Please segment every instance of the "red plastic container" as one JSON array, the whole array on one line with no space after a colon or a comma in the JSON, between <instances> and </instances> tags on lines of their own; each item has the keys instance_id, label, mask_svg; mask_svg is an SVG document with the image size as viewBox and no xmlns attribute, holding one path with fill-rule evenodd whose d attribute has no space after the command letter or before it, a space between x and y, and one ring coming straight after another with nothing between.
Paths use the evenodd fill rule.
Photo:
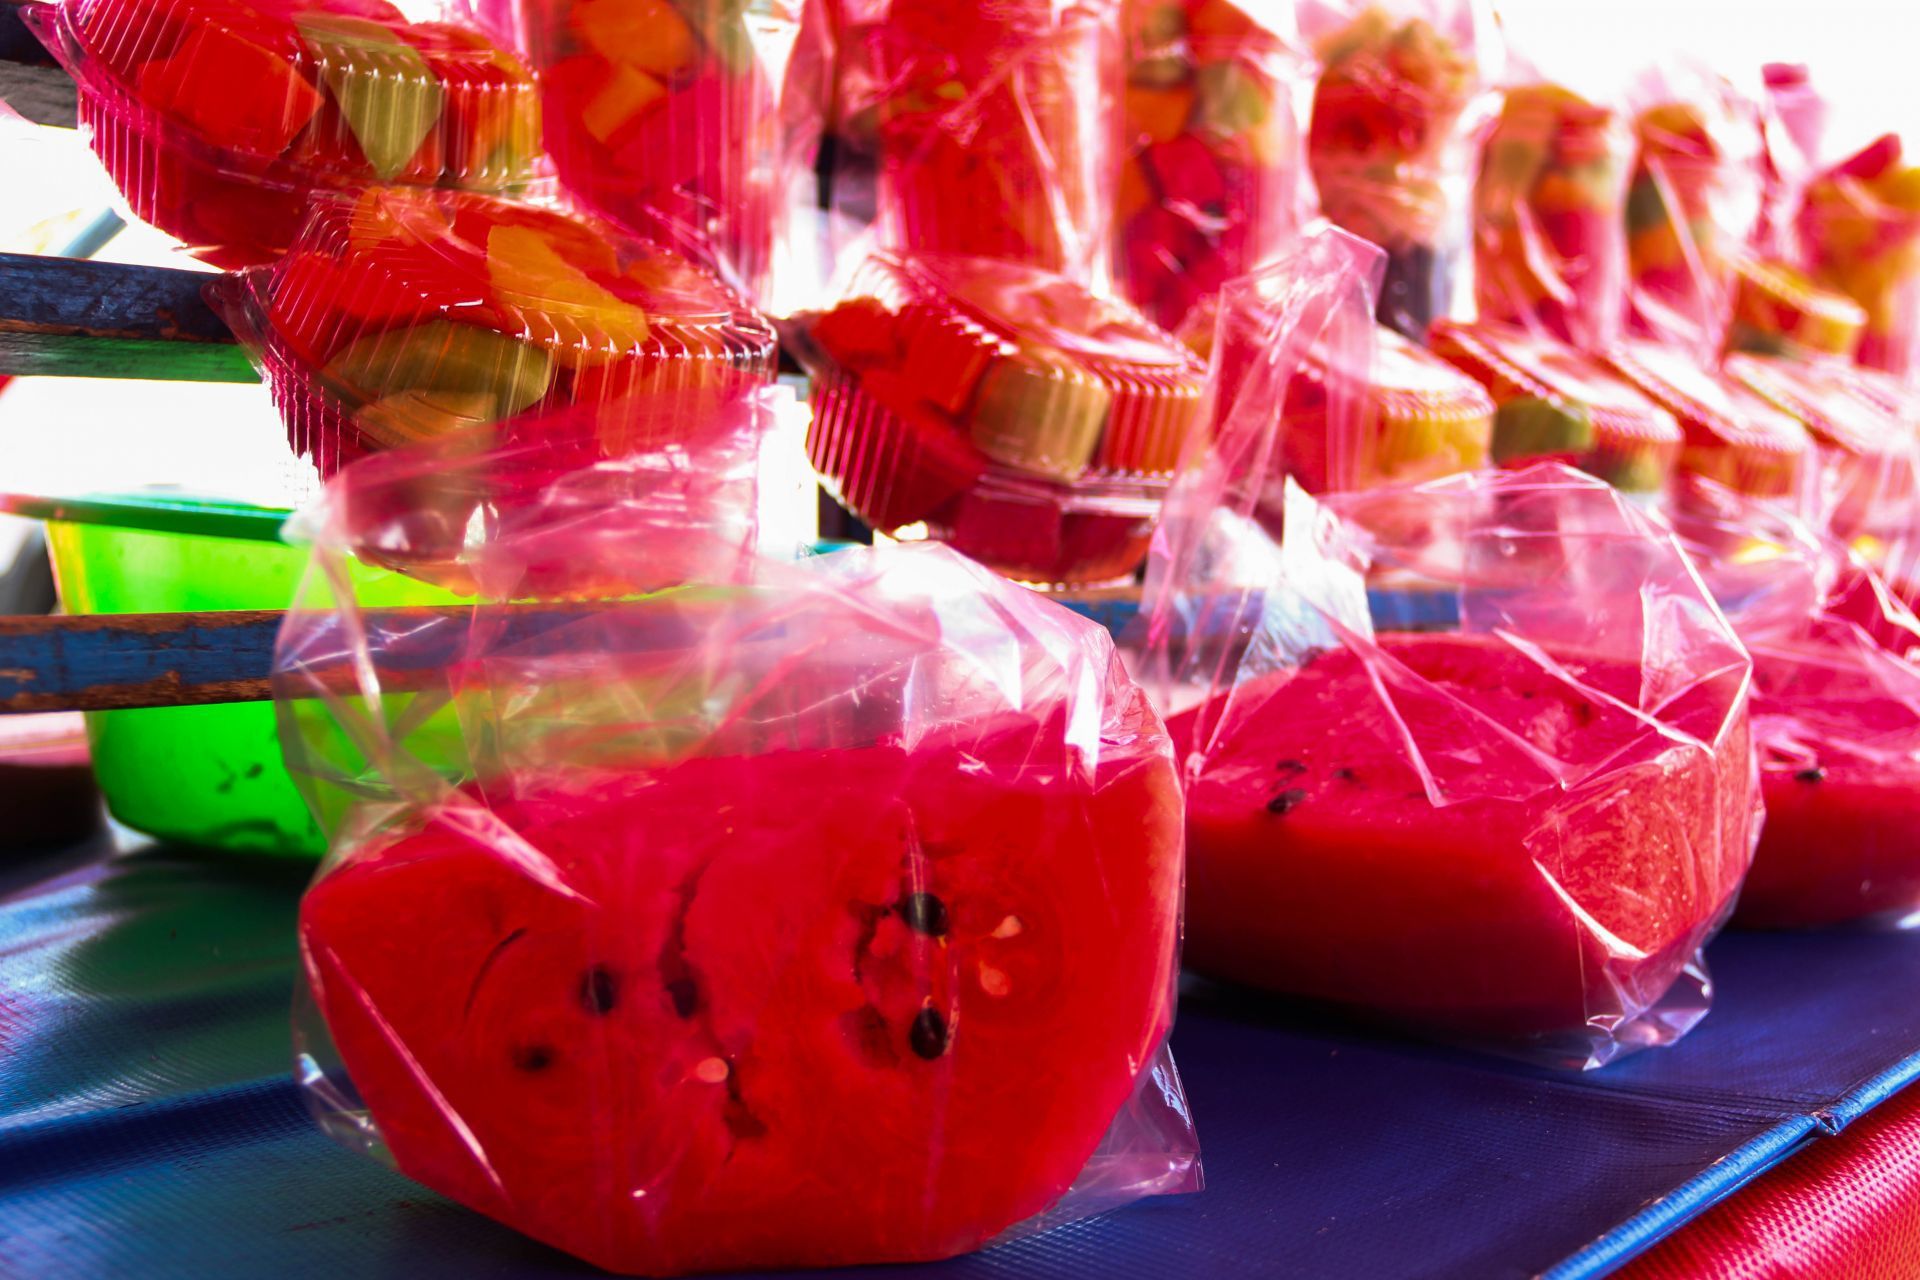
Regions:
<instances>
[{"instance_id":1,"label":"red plastic container","mask_svg":"<svg viewBox=\"0 0 1920 1280\"><path fill-rule=\"evenodd\" d=\"M848 300L812 320L807 331L816 359L810 457L845 505L883 532L925 522L933 535L1009 575L1037 583L1079 585L1124 577L1143 559L1151 521L1197 415L1205 371L1177 341L1122 304L1103 300L1059 276L999 261L882 254L861 267Z\"/></svg>"},{"instance_id":2,"label":"red plastic container","mask_svg":"<svg viewBox=\"0 0 1920 1280\"><path fill-rule=\"evenodd\" d=\"M289 247L316 192L350 191L376 183L500 192L525 182L537 153L538 109L533 78L520 59L472 29L441 22L410 23L387 0L314 0L297 8L283 0L66 0L27 8L28 21L79 85L80 122L91 133L94 148L138 216L186 242L197 256L225 269L269 262Z\"/></svg>"},{"instance_id":3,"label":"red plastic container","mask_svg":"<svg viewBox=\"0 0 1920 1280\"><path fill-rule=\"evenodd\" d=\"M1431 349L1482 383L1498 405L1492 447L1493 461L1503 464L1552 460L1567 461L1631 494L1663 493L1682 453L1683 435L1673 416L1596 360L1550 338L1502 325L1444 323L1433 327Z\"/></svg>"},{"instance_id":4,"label":"red plastic container","mask_svg":"<svg viewBox=\"0 0 1920 1280\"><path fill-rule=\"evenodd\" d=\"M535 409L600 406L602 443L615 454L662 443L637 436L668 419L693 434L720 409L773 379L776 343L770 326L710 274L669 250L591 219L474 195L389 188L317 209L281 262L234 276L215 287L215 301L255 354L288 427L290 445L326 477L363 451L401 445ZM663 420L663 403L684 411Z\"/></svg>"}]
</instances>

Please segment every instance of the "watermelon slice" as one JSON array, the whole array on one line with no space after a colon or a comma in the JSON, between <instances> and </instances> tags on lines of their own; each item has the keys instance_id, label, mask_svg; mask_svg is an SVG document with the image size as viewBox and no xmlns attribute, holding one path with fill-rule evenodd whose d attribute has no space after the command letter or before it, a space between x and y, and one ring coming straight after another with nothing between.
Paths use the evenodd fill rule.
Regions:
<instances>
[{"instance_id":1,"label":"watermelon slice","mask_svg":"<svg viewBox=\"0 0 1920 1280\"><path fill-rule=\"evenodd\" d=\"M1718 746L1712 753L1635 716L1642 676L1638 665L1562 656L1566 681L1504 644L1478 636L1383 636L1369 668L1352 649L1327 651L1299 668L1244 683L1223 700L1169 722L1177 746L1192 741L1201 718L1228 713L1189 794L1188 965L1207 974L1339 1004L1452 1036L1591 1045L1632 1035L1631 1022L1658 1004L1729 907L1750 859L1753 812L1749 734L1738 673L1698 684L1660 714L1664 725ZM1415 770L1410 740L1429 772Z\"/></svg>"},{"instance_id":2,"label":"watermelon slice","mask_svg":"<svg viewBox=\"0 0 1920 1280\"><path fill-rule=\"evenodd\" d=\"M1098 761L1060 747L1065 720L1042 715L935 733L912 747L796 750L638 767L616 777L508 776L484 787L492 812L452 805L415 832L353 852L307 895L300 925L308 976L347 1072L402 1172L512 1226L612 1270L653 1273L934 1259L973 1248L1056 1202L1086 1163L1169 1026L1180 875L1180 799L1169 757L1108 741Z\"/></svg>"}]
</instances>

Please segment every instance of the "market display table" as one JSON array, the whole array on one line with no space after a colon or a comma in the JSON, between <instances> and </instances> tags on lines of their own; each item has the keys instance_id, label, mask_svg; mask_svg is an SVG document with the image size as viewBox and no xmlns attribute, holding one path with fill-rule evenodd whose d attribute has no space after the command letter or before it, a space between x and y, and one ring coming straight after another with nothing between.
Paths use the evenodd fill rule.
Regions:
<instances>
[{"instance_id":1,"label":"market display table","mask_svg":"<svg viewBox=\"0 0 1920 1280\"><path fill-rule=\"evenodd\" d=\"M1881 1225L1911 1239L1920 1220L1920 1117L1903 1097L1865 1144L1832 1137L1920 1073L1920 936L1841 934L1727 936L1710 953L1720 992L1714 1013L1683 1045L1580 1076L1556 1074L1341 1028L1274 1002L1200 987L1187 992L1174 1044L1201 1134L1209 1188L1204 1194L1152 1202L923 1272L958 1279L1051 1276L1463 1277L1579 1277L1603 1275L1804 1146L1813 1146L1751 1192L1813 1258ZM525 1240L329 1143L312 1127L289 1075L288 1012L295 968L292 917L308 866L102 846L0 865L0 1276L274 1277L583 1275L583 1265ZM1633 1274L1646 1280L1852 1273L1705 1270L1696 1252L1772 1239L1743 1214L1744 1196L1669 1244ZM877 1268L859 1277L902 1276L915 1268Z\"/></svg>"}]
</instances>

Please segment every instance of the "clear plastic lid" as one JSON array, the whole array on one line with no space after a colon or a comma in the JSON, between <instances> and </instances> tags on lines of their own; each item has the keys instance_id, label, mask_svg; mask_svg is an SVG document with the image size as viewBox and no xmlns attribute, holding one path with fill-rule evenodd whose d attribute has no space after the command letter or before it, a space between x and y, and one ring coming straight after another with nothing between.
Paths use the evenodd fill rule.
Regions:
<instances>
[{"instance_id":1,"label":"clear plastic lid","mask_svg":"<svg viewBox=\"0 0 1920 1280\"><path fill-rule=\"evenodd\" d=\"M1435 325L1431 339L1432 350L1478 380L1491 393L1498 407L1492 452L1495 462L1564 457L1624 490L1642 493L1661 490L1678 460L1684 438L1673 416L1596 360L1552 339L1505 325L1443 323Z\"/></svg>"},{"instance_id":2,"label":"clear plastic lid","mask_svg":"<svg viewBox=\"0 0 1920 1280\"><path fill-rule=\"evenodd\" d=\"M1902 427L1864 372L1842 364L1737 354L1726 360L1727 374L1799 421L1822 446L1858 456L1892 455L1909 447Z\"/></svg>"},{"instance_id":3,"label":"clear plastic lid","mask_svg":"<svg viewBox=\"0 0 1920 1280\"><path fill-rule=\"evenodd\" d=\"M1680 468L1688 473L1705 475L1739 491L1764 496L1786 496L1794 493L1801 462L1811 446L1808 434L1799 421L1733 379L1702 369L1687 353L1653 342L1626 340L1606 352L1607 364L1677 420L1687 440Z\"/></svg>"},{"instance_id":4,"label":"clear plastic lid","mask_svg":"<svg viewBox=\"0 0 1920 1280\"><path fill-rule=\"evenodd\" d=\"M1785 263L1749 257L1736 268L1733 321L1729 335L1729 348L1764 355L1820 354L1851 358L1858 346L1867 322L1866 310L1844 294L1818 287L1804 273Z\"/></svg>"},{"instance_id":5,"label":"clear plastic lid","mask_svg":"<svg viewBox=\"0 0 1920 1280\"><path fill-rule=\"evenodd\" d=\"M674 406L690 433L710 414L773 378L776 342L770 327L717 279L668 249L589 218L472 194L385 188L316 208L291 251L274 266L253 269L216 287L216 299L238 333L256 349L301 452L323 457L328 435L345 431L365 447L390 447L527 411L579 404L608 406L602 433L613 452L654 442L628 438L632 405L641 401Z\"/></svg>"}]
</instances>

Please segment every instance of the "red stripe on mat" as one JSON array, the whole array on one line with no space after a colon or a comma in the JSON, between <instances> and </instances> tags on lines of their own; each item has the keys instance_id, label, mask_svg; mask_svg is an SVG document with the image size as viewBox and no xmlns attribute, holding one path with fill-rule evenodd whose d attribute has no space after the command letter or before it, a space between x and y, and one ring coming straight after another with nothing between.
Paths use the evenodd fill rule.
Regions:
<instances>
[{"instance_id":1,"label":"red stripe on mat","mask_svg":"<svg viewBox=\"0 0 1920 1280\"><path fill-rule=\"evenodd\" d=\"M1916 1280L1920 1275L1920 1085L1903 1091L1835 1137L1821 1138L1616 1273L1616 1280Z\"/></svg>"}]
</instances>

